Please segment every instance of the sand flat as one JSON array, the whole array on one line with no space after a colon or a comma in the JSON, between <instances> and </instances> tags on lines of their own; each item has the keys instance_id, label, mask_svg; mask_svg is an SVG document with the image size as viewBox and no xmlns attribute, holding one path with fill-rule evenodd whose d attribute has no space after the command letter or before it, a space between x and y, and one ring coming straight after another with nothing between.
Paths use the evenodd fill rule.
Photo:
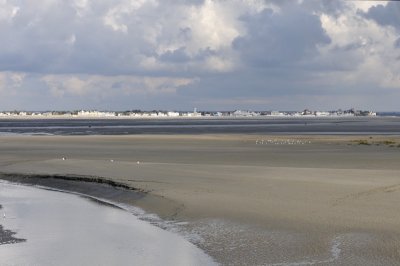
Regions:
<instances>
[{"instance_id":1,"label":"sand flat","mask_svg":"<svg viewBox=\"0 0 400 266\"><path fill-rule=\"evenodd\" d=\"M138 136L39 136L0 137L0 172L9 173L78 175L98 176L124 183L147 192L149 196L133 203L147 211L159 214L162 218L189 221L190 225L187 230L198 231L205 241L197 243L222 264L258 264L291 263L307 258L317 261L336 264L360 263L364 260L374 263L386 260L391 263L400 261L397 249L400 238L400 159L400 138L396 136L267 136L241 135L163 135L153 136L142 135ZM331 252L336 245L341 248L340 256ZM364 248L359 247L358 238L362 239ZM360 140L369 141L369 145L359 144Z\"/></svg>"}]
</instances>

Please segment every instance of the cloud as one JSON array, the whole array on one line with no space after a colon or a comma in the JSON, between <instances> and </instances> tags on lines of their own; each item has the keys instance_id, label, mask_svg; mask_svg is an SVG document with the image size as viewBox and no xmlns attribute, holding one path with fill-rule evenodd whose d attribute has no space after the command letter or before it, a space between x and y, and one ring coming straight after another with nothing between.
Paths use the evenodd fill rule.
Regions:
<instances>
[{"instance_id":1,"label":"cloud","mask_svg":"<svg viewBox=\"0 0 400 266\"><path fill-rule=\"evenodd\" d=\"M365 18L374 20L374 21L380 25L385 26L391 26L395 28L400 31L400 3L396 1L389 1L385 5L381 4L374 6L370 7L367 12L361 12L361 13Z\"/></svg>"},{"instance_id":2,"label":"cloud","mask_svg":"<svg viewBox=\"0 0 400 266\"><path fill-rule=\"evenodd\" d=\"M131 95L146 94L154 95L155 94L164 94L175 93L181 87L186 86L196 81L195 79L163 77L123 76L110 76L88 75L79 76L75 75L46 75L40 79L46 84L53 95L57 97L63 97L66 95L81 97L86 97L86 96L103 98L119 94L127 96Z\"/></svg>"},{"instance_id":3,"label":"cloud","mask_svg":"<svg viewBox=\"0 0 400 266\"><path fill-rule=\"evenodd\" d=\"M390 1L385 4L381 4L374 6L370 7L367 11L360 12L361 15L366 18L374 21L378 24L382 26L389 26L394 28L400 35L400 3L395 1ZM400 47L399 41L400 37L392 44L397 48Z\"/></svg>"},{"instance_id":4,"label":"cloud","mask_svg":"<svg viewBox=\"0 0 400 266\"><path fill-rule=\"evenodd\" d=\"M165 1L147 0L133 1L129 0L109 1L70 0L64 1L46 0L38 6L27 0L21 0L19 5L8 5L5 9L10 14L12 9L19 10L12 20L2 30L2 44L3 48L0 52L0 70L7 70L56 74L75 73L113 75L128 74L144 74L156 71L166 73L166 72L189 71L194 72L207 70L224 71L236 63L231 56L231 43L243 31L242 22L237 19L244 14L257 12L262 9L263 1L251 0L253 1L235 0L228 3L224 1ZM209 62L219 62L215 68Z\"/></svg>"},{"instance_id":5,"label":"cloud","mask_svg":"<svg viewBox=\"0 0 400 266\"><path fill-rule=\"evenodd\" d=\"M394 43L394 47L396 48L400 48L400 36Z\"/></svg>"},{"instance_id":6,"label":"cloud","mask_svg":"<svg viewBox=\"0 0 400 266\"><path fill-rule=\"evenodd\" d=\"M152 1L141 0L135 1L126 0L109 9L103 18L104 25L111 27L115 31L119 31L126 34L128 33L128 25L123 21L129 21L129 17L134 17L139 10L143 9L147 6L156 7L158 2Z\"/></svg>"},{"instance_id":7,"label":"cloud","mask_svg":"<svg viewBox=\"0 0 400 266\"><path fill-rule=\"evenodd\" d=\"M247 34L237 37L233 43L235 49L239 51L244 61L255 67L279 67L284 66L289 67L305 60L309 61L313 57L318 55L318 45L330 44L330 38L325 32L321 25L320 18L308 11L303 9L299 6L290 6L283 9L279 12L275 12L271 9L265 9L258 14L251 16L246 16L241 19L245 22L247 30Z\"/></svg>"},{"instance_id":8,"label":"cloud","mask_svg":"<svg viewBox=\"0 0 400 266\"><path fill-rule=\"evenodd\" d=\"M150 108L192 109L193 105L206 109L234 108L238 106L262 109L290 109L303 108L308 104L318 107L338 105L352 103L388 108L383 100L375 105L372 100L378 95L390 101L400 95L398 70L400 66L399 4L395 2L354 1L232 0L100 0L44 0L39 3L28 0L0 0L0 31L1 35L0 64L0 88L2 107L35 109L84 107L99 108Z\"/></svg>"},{"instance_id":9,"label":"cloud","mask_svg":"<svg viewBox=\"0 0 400 266\"><path fill-rule=\"evenodd\" d=\"M6 1L1 1L0 4L0 22L3 21L10 23L12 22L12 21L18 13L20 9L20 7L11 4Z\"/></svg>"},{"instance_id":10,"label":"cloud","mask_svg":"<svg viewBox=\"0 0 400 266\"><path fill-rule=\"evenodd\" d=\"M392 24L398 26L395 22L399 17L393 15L399 12L400 5L395 2L388 2L370 1L361 11L358 7L362 3L356 2L355 8L359 10L356 16L350 16L351 9L336 20L329 17L324 17L323 21L328 32L334 41L332 46L333 51L325 52L331 59L334 55L338 60L354 67L341 74L335 73L336 81L354 87L366 88L373 87L369 91L365 88L366 94L372 94L377 91L393 90L400 87L397 70L400 67L399 60L396 59L399 55L395 48L398 37L398 32L395 27L386 27Z\"/></svg>"},{"instance_id":11,"label":"cloud","mask_svg":"<svg viewBox=\"0 0 400 266\"><path fill-rule=\"evenodd\" d=\"M24 73L10 72L0 72L0 93L4 93L5 94L20 87L23 83L25 78L25 74Z\"/></svg>"}]
</instances>

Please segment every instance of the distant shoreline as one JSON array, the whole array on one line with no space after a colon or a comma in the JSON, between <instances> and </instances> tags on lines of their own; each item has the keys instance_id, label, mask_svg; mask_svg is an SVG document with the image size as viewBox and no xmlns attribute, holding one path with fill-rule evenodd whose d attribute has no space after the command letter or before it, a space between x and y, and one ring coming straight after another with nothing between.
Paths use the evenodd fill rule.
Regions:
<instances>
[{"instance_id":1,"label":"distant shoreline","mask_svg":"<svg viewBox=\"0 0 400 266\"><path fill-rule=\"evenodd\" d=\"M311 111L307 109L303 111L252 111L248 110L208 111L198 111L196 109L192 112L188 111L168 111L162 110L144 111L140 110L124 111L104 111L92 110L70 111L0 111L0 118L47 119L233 119L240 118L238 119L293 118L334 118L363 117L390 116L400 116L400 112L379 112L356 110L355 109L330 111Z\"/></svg>"},{"instance_id":2,"label":"distant shoreline","mask_svg":"<svg viewBox=\"0 0 400 266\"><path fill-rule=\"evenodd\" d=\"M382 115L370 116L351 116L353 115L345 116L316 116L312 115L298 116L291 116L287 115L283 116L271 116L267 115L263 116L208 116L188 117L184 116L172 117L165 117L161 116L157 117L143 116L144 117L126 116L98 116L100 117L92 116L58 116L0 116L0 120L42 120L50 120L54 119L67 120L231 120L257 120L290 119L334 119L369 118L392 117L400 117L395 115L391 116Z\"/></svg>"}]
</instances>

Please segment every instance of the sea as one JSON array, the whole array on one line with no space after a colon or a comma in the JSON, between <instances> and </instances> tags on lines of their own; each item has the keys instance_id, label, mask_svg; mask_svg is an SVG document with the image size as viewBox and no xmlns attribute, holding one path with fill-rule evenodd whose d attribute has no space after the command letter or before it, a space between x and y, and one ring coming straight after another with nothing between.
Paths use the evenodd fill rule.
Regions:
<instances>
[{"instance_id":1,"label":"sea","mask_svg":"<svg viewBox=\"0 0 400 266\"><path fill-rule=\"evenodd\" d=\"M332 135L371 134L394 135L400 134L400 116L395 113L383 113L376 117L310 117L302 118L285 117L229 118L171 119L0 119L0 135L12 135L16 134L29 135L126 135L149 134L218 134L222 133L245 134L306 134L334 134Z\"/></svg>"}]
</instances>

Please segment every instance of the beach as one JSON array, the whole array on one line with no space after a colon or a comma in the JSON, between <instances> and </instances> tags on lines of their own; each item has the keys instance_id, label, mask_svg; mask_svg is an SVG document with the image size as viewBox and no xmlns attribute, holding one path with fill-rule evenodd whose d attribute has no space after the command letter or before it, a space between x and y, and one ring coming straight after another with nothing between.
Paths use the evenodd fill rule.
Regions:
<instances>
[{"instance_id":1,"label":"beach","mask_svg":"<svg viewBox=\"0 0 400 266\"><path fill-rule=\"evenodd\" d=\"M49 180L82 177L89 179L101 178L133 188L142 195L124 201L167 220L183 223L178 233L199 237L190 240L222 265L311 265L315 264L342 265L358 265L395 264L400 262L400 207L398 203L400 199L400 136L360 135L339 136L321 135L248 135L242 134L167 135L153 135L105 136L0 136L0 171L5 179L21 182L39 182L44 186ZM122 200L110 193L107 197L111 200ZM42 175L34 181L27 181L31 177ZM46 181L43 176L52 177Z\"/></svg>"}]
</instances>

